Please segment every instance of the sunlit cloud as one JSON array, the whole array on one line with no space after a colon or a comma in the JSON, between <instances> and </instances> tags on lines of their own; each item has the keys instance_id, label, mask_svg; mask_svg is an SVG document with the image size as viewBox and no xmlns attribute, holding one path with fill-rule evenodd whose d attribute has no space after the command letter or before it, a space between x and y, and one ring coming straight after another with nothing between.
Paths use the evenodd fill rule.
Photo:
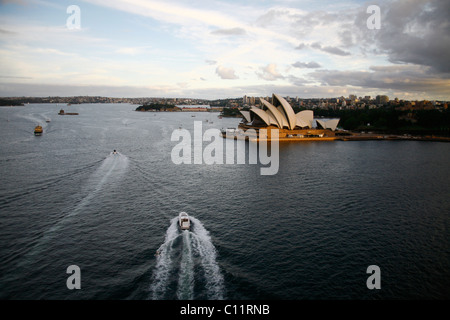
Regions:
<instances>
[{"instance_id":1,"label":"sunlit cloud","mask_svg":"<svg viewBox=\"0 0 450 320\"><path fill-rule=\"evenodd\" d=\"M234 69L221 66L219 66L216 68L216 72L218 76L222 79L238 79L237 74L236 76L235 71Z\"/></svg>"}]
</instances>

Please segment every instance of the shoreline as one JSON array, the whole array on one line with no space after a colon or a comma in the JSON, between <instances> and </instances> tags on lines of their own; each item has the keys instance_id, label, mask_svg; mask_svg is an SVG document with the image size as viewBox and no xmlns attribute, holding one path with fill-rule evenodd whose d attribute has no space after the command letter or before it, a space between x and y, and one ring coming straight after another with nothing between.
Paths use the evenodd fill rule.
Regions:
<instances>
[{"instance_id":1,"label":"shoreline","mask_svg":"<svg viewBox=\"0 0 450 320\"><path fill-rule=\"evenodd\" d=\"M298 142L321 141L368 141L372 140L383 141L422 141L445 142L450 142L450 137L432 136L409 136L387 135L370 135L367 134L363 135L336 136L332 137L300 137L278 138L278 141L283 142ZM239 135L234 134L230 136L222 133L222 137L225 139L243 140L260 141L271 141L271 139L265 139L255 138L244 135Z\"/></svg>"}]
</instances>

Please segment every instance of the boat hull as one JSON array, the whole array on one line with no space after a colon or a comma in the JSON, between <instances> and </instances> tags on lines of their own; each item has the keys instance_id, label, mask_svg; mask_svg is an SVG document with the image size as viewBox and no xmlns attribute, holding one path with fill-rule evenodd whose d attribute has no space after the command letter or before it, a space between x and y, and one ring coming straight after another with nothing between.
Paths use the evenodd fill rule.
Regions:
<instances>
[{"instance_id":1,"label":"boat hull","mask_svg":"<svg viewBox=\"0 0 450 320\"><path fill-rule=\"evenodd\" d=\"M41 126L37 126L34 131L34 133L36 136L40 136L43 132L43 130Z\"/></svg>"},{"instance_id":2,"label":"boat hull","mask_svg":"<svg viewBox=\"0 0 450 320\"><path fill-rule=\"evenodd\" d=\"M179 225L181 230L189 230L190 228L190 220L188 216L185 212L181 212L179 216Z\"/></svg>"}]
</instances>

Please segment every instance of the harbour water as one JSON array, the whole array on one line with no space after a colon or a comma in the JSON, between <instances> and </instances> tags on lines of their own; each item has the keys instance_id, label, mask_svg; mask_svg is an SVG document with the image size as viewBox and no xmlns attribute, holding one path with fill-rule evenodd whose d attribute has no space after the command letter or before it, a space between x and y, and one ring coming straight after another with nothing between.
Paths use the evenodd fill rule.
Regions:
<instances>
[{"instance_id":1,"label":"harbour water","mask_svg":"<svg viewBox=\"0 0 450 320\"><path fill-rule=\"evenodd\" d=\"M401 141L351 141L279 143L279 172L274 175L260 175L260 164L173 164L170 151L178 143L171 141L172 132L181 127L192 132L195 121L202 121L203 129L236 127L240 119L217 117L217 113L170 113L135 112L136 106L125 104L88 104L64 106L65 111L80 113L72 116L56 115L61 107L54 104L31 104L24 107L0 108L0 173L0 299L283 299L450 299L450 143L441 142ZM78 265L81 271L81 290L69 290L66 285L69 265ZM381 290L369 290L366 285L369 265L378 265L381 271ZM176 217L183 210L192 217L192 228L188 231L178 230ZM43 136L32 135L37 124L43 125ZM120 154L111 155L115 148Z\"/></svg>"}]
</instances>

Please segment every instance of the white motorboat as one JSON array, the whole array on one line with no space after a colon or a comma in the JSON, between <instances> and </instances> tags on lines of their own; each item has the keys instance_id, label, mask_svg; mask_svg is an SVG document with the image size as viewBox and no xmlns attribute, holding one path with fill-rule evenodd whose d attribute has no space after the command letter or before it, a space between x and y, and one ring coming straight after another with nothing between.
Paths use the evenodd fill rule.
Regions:
<instances>
[{"instance_id":1,"label":"white motorboat","mask_svg":"<svg viewBox=\"0 0 450 320\"><path fill-rule=\"evenodd\" d=\"M179 215L179 223L180 227L182 230L186 230L190 229L190 221L189 217L186 212L181 212Z\"/></svg>"}]
</instances>

